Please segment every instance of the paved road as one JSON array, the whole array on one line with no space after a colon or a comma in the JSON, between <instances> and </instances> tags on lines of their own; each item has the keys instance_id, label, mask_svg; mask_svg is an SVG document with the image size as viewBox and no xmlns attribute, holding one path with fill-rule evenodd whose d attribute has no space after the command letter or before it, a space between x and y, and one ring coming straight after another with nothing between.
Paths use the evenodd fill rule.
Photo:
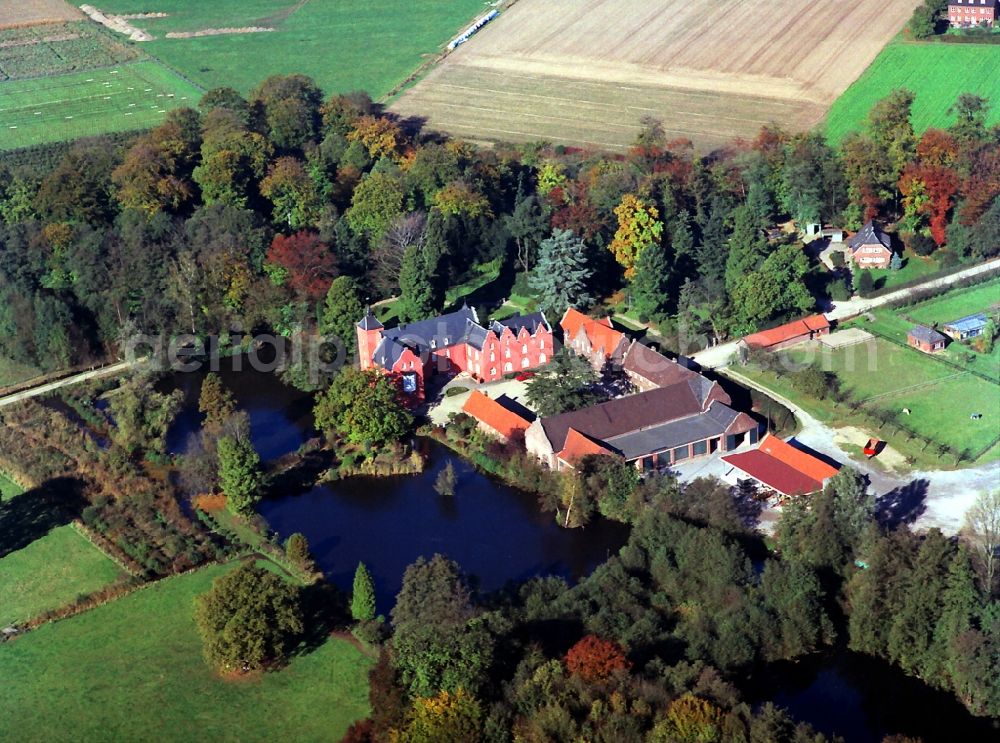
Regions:
<instances>
[{"instance_id":1,"label":"paved road","mask_svg":"<svg viewBox=\"0 0 1000 743\"><path fill-rule=\"evenodd\" d=\"M888 516L910 521L916 529L940 528L946 535L953 535L961 529L965 515L980 492L996 488L1000 482L1000 461L965 469L949 471L916 471L903 475L888 473L865 462L854 460L840 447L836 430L820 421L787 399L730 369L725 373L743 385L760 390L787 407L794 413L802 428L795 439L808 447L841 463L850 465L869 477L872 491L879 499L880 508Z\"/></svg>"},{"instance_id":2,"label":"paved road","mask_svg":"<svg viewBox=\"0 0 1000 743\"><path fill-rule=\"evenodd\" d=\"M982 264L977 265L942 278L931 280L922 284L893 292L874 298L865 299L856 298L835 304L832 310L826 313L826 318L832 321L842 320L856 316L875 308L905 297L922 290L947 286L967 278L1000 269L1000 257ZM706 349L693 355L694 360L705 369L713 369L728 366L736 353L738 341L732 341L712 348Z\"/></svg>"},{"instance_id":3,"label":"paved road","mask_svg":"<svg viewBox=\"0 0 1000 743\"><path fill-rule=\"evenodd\" d=\"M117 375L125 371L144 360L124 361L75 375L53 382L44 384L0 398L0 408L28 399L45 394L61 388L94 379Z\"/></svg>"},{"instance_id":4,"label":"paved road","mask_svg":"<svg viewBox=\"0 0 1000 743\"><path fill-rule=\"evenodd\" d=\"M836 304L832 311L826 313L826 317L831 321L845 319L853 317L885 304L905 297L917 291L947 286L968 278L995 270L1000 269L1000 257L944 277L926 282L916 286L896 291L874 298L868 299L856 298Z\"/></svg>"}]
</instances>

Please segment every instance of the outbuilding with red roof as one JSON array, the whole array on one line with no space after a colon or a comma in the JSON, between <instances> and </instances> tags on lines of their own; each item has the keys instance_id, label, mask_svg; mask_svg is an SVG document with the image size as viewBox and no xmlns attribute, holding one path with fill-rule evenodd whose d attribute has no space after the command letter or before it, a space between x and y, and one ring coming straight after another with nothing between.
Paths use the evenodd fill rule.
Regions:
<instances>
[{"instance_id":1,"label":"outbuilding with red roof","mask_svg":"<svg viewBox=\"0 0 1000 743\"><path fill-rule=\"evenodd\" d=\"M824 315L817 314L770 329L749 335L743 339L745 344L751 347L763 349L769 351L778 351L830 333L831 325Z\"/></svg>"},{"instance_id":2,"label":"outbuilding with red roof","mask_svg":"<svg viewBox=\"0 0 1000 743\"><path fill-rule=\"evenodd\" d=\"M478 390L473 390L463 406L462 411L477 420L481 429L491 434L506 440L519 437L523 438L525 432L532 422L523 415L504 405L502 399L495 400Z\"/></svg>"},{"instance_id":3,"label":"outbuilding with red roof","mask_svg":"<svg viewBox=\"0 0 1000 743\"><path fill-rule=\"evenodd\" d=\"M731 467L724 477L731 483L748 480L753 481L784 496L808 495L822 490L826 482L838 472L838 468L815 456L769 434L762 440L758 449L723 456L721 460Z\"/></svg>"}]
</instances>

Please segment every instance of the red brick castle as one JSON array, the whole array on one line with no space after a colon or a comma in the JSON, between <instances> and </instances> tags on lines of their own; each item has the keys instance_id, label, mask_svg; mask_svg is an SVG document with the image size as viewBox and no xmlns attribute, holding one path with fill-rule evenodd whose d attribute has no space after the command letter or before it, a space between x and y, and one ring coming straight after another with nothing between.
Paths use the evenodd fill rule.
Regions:
<instances>
[{"instance_id":1,"label":"red brick castle","mask_svg":"<svg viewBox=\"0 0 1000 743\"><path fill-rule=\"evenodd\" d=\"M487 328L481 325L475 311L466 305L457 311L421 321L386 329L370 310L357 325L358 358L362 369L377 368L400 378L404 392L415 396L420 400L424 399L425 379L431 374L454 375L465 372L479 382L499 381L505 374L534 368L546 364L553 354L553 336L551 327L542 313L514 316L501 321L493 321Z\"/></svg>"}]
</instances>

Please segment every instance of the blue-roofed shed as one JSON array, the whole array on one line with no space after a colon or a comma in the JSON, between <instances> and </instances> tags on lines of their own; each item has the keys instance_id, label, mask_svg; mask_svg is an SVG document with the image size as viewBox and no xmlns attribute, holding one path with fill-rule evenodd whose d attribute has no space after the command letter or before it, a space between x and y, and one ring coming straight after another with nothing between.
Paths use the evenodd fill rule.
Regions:
<instances>
[{"instance_id":1,"label":"blue-roofed shed","mask_svg":"<svg viewBox=\"0 0 1000 743\"><path fill-rule=\"evenodd\" d=\"M942 326L942 331L955 340L964 340L977 337L983 333L988 321L985 314L981 313L968 316Z\"/></svg>"}]
</instances>

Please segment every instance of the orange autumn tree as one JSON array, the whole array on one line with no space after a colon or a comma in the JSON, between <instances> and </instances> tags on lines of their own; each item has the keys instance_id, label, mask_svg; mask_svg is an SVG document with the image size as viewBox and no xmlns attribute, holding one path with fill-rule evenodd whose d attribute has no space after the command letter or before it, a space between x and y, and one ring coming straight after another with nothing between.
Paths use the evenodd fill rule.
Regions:
<instances>
[{"instance_id":1,"label":"orange autumn tree","mask_svg":"<svg viewBox=\"0 0 1000 743\"><path fill-rule=\"evenodd\" d=\"M567 668L570 674L578 676L586 682L598 682L606 680L615 673L621 670L627 670L631 665L620 646L615 642L592 635L587 635L575 644L567 653L565 660Z\"/></svg>"},{"instance_id":2,"label":"orange autumn tree","mask_svg":"<svg viewBox=\"0 0 1000 743\"><path fill-rule=\"evenodd\" d=\"M356 120L354 127L345 138L352 143L356 141L363 145L372 159L377 160L382 157L388 157L398 161L402 155L405 142L405 138L399 125L387 118L368 115L364 115Z\"/></svg>"},{"instance_id":3,"label":"orange autumn tree","mask_svg":"<svg viewBox=\"0 0 1000 743\"><path fill-rule=\"evenodd\" d=\"M917 144L917 159L905 168L898 184L903 197L904 215L903 224L909 231L918 232L926 227L937 246L945 244L949 212L953 206L960 184L960 178L954 166L958 156L958 145L951 135L941 130L928 129Z\"/></svg>"},{"instance_id":4,"label":"orange autumn tree","mask_svg":"<svg viewBox=\"0 0 1000 743\"><path fill-rule=\"evenodd\" d=\"M663 223L658 219L659 213L655 206L647 205L635 195L626 193L618 207L614 209L619 225L610 248L616 260L625 270L625 277L631 279L635 273L635 267L640 253L649 247L659 244L663 231Z\"/></svg>"}]
</instances>

